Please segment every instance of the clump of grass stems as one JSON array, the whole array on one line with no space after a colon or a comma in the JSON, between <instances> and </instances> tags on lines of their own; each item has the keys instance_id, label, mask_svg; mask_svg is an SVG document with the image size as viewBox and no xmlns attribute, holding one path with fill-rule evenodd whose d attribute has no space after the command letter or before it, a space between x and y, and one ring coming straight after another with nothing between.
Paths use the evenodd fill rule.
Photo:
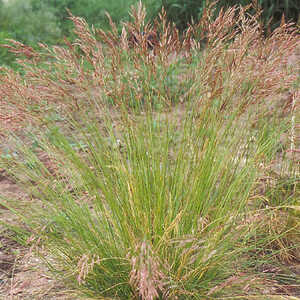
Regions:
<instances>
[{"instance_id":1,"label":"clump of grass stems","mask_svg":"<svg viewBox=\"0 0 300 300\"><path fill-rule=\"evenodd\" d=\"M47 154L55 171L51 173L35 152L23 145L18 151L19 160L9 163L9 169L19 182L31 187L32 197L40 200L42 204L31 207L30 211L19 215L39 244L44 246L55 259L53 268L66 278L81 285L92 293L108 297L128 298L140 295L144 299L154 299L158 297L192 296L205 295L213 285L231 275L234 270L228 267L247 249L247 241L251 235L248 226L243 225L246 204L257 174L256 167L257 161L261 155L271 153L276 139L261 139L258 132L257 141L247 151L248 158L241 154L241 141L250 138L247 126L239 128L230 123L224 128L223 121L216 117L212 108L197 113L197 120L193 111L178 131L177 119L162 118L148 113L146 118L131 124L126 121L126 129L117 137L111 121L106 120L104 124L105 134L93 123L84 118L84 125L73 122L76 134L66 136L58 128L49 126L47 135L39 139L39 149ZM70 141L77 141L77 149Z\"/></svg>"},{"instance_id":2,"label":"clump of grass stems","mask_svg":"<svg viewBox=\"0 0 300 300\"><path fill-rule=\"evenodd\" d=\"M66 48L40 46L44 49L40 53L16 42L11 50L27 55L27 60L23 60L24 74L20 75L8 70L3 74L0 89L3 96L2 101L33 120L29 135L25 128L26 139L15 138L14 157L2 157L1 165L35 200L29 209L22 211L14 201L1 201L19 216L23 230L19 237L47 255L45 259L50 269L67 283L94 297L105 297L109 299L163 299L217 297L223 294L222 289L233 284L236 280L228 281L239 269L236 264L240 257L279 240L285 233L257 234L263 224L253 208L263 203L261 197L252 194L267 165L277 156L280 134L289 129L288 119L279 119L280 109L271 113L269 101L276 99L276 94L292 85L297 76L285 66L285 56L300 43L291 25L284 24L268 38L263 39L260 26L254 17L247 16L247 9L235 7L221 13L215 21L211 21L208 10L199 24L189 29L181 40L175 27L166 23L163 11L155 26L144 24L145 10L140 6L132 12L134 23L125 24L121 38L112 22L112 32L98 31L99 42L83 20L72 16L78 38L73 44L66 40ZM147 40L141 35L141 40L133 49L128 46L128 34L161 28L159 44L153 53L147 49ZM202 50L196 39L199 29L206 27L207 47ZM61 120L49 117L54 112L62 116ZM267 214L276 210L265 208Z\"/></svg>"}]
</instances>

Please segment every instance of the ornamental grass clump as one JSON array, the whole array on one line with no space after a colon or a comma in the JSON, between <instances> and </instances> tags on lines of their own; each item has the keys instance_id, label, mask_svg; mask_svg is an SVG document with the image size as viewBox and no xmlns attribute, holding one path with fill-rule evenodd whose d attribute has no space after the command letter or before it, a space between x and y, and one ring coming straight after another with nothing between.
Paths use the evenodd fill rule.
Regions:
<instances>
[{"instance_id":1,"label":"ornamental grass clump","mask_svg":"<svg viewBox=\"0 0 300 300\"><path fill-rule=\"evenodd\" d=\"M123 131L117 133L113 121L106 117L100 130L96 120L90 121L86 117L77 124L73 121L74 132L65 133L53 125L49 125L44 137L35 137L39 144L35 151L24 145L17 149L18 160L7 161L7 169L19 183L25 186L37 203L28 210L20 213L20 218L29 230L30 240L36 241L35 247L45 247L52 258L48 263L59 274L74 285L75 283L89 294L126 299L134 296L149 299L204 295L218 282L222 281L236 271L230 266L249 247L248 242L254 232L243 222L247 200L257 175L256 164L262 153L268 156L272 153L276 139L261 140L259 133L247 150L247 155L240 155L241 141L249 139L247 126L237 128L229 124L223 126L223 121L216 116L214 110L206 109L199 113L191 109L179 129L178 119L159 115L147 114L146 119L125 121ZM38 155L41 151L47 154L47 163ZM17 205L7 204L11 208L18 211Z\"/></svg>"},{"instance_id":2,"label":"ornamental grass clump","mask_svg":"<svg viewBox=\"0 0 300 300\"><path fill-rule=\"evenodd\" d=\"M280 117L283 108L277 98L279 93L293 85L297 77L295 70L286 66L286 57L300 42L291 24L283 24L271 36L264 38L257 17L248 16L247 8L235 7L223 12L214 20L209 8L198 25L191 26L181 38L176 28L166 22L164 11L155 24L144 24L145 13L141 4L131 12L134 22L125 24L120 37L113 22L111 33L89 28L83 19L72 16L78 38L73 42L66 41L66 47L49 47L41 45L41 53L14 41L11 50L26 57L20 63L24 66L22 75L6 69L2 74L0 86L1 102L8 110L14 110L26 120L30 120L30 126L23 126L21 137L16 132L13 146L7 149L9 155L1 156L0 166L26 191L31 201L26 210L13 200L2 199L2 203L19 217L21 231L12 223L9 228L16 231L20 240L31 245L45 260L50 270L68 285L94 298L121 299L195 299L224 296L228 288L234 295L243 296L247 292L246 283L241 285L247 263L255 261L261 252L256 251L284 236L285 232L271 231L271 236L265 235L259 213L273 210L263 206L263 195L256 193L257 184L278 154L281 134L290 132L290 117ZM147 44L147 32L155 30L160 42L151 50ZM131 33L139 37L134 46L129 45Z\"/></svg>"}]
</instances>

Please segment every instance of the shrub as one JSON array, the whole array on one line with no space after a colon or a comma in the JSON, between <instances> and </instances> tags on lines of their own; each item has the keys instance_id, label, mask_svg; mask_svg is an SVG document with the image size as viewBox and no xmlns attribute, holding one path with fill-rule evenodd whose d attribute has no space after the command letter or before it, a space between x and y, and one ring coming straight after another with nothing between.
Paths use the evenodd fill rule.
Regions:
<instances>
[{"instance_id":1,"label":"shrub","mask_svg":"<svg viewBox=\"0 0 300 300\"><path fill-rule=\"evenodd\" d=\"M216 7L216 16L222 8L225 10L235 5L240 5L244 6L254 4L257 10L262 9L262 21L267 27L271 24L271 28L273 29L279 26L283 13L288 21L292 21L296 23L299 18L299 11L300 9L299 2L295 0L290 0L286 1L282 0L278 1L266 0L253 1L249 0L218 0ZM169 20L173 21L182 30L187 28L188 24L194 20L196 22L201 18L206 7L213 3L215 1L210 1L202 0L204 1L186 0L162 0L162 6L166 9ZM251 13L256 13L253 9Z\"/></svg>"},{"instance_id":2,"label":"shrub","mask_svg":"<svg viewBox=\"0 0 300 300\"><path fill-rule=\"evenodd\" d=\"M58 25L57 19L50 7L43 5L39 11L34 11L29 1L19 1L10 1L2 6L0 13L1 17L0 25L1 27L1 37L0 44L6 44L5 38L10 38L15 39L32 46L36 45L38 42L51 43L56 43L61 37L61 31ZM15 67L12 56L7 54L7 52L1 48L2 58L0 62L2 66L4 63Z\"/></svg>"},{"instance_id":3,"label":"shrub","mask_svg":"<svg viewBox=\"0 0 300 300\"><path fill-rule=\"evenodd\" d=\"M4 25L2 22L2 28L7 30L13 35L15 39L19 40L31 45L35 45L39 42L43 42L47 43L49 42L56 41L61 34L54 12L49 6L42 5L40 11L34 11L32 5L27 1L9 1L4 7L3 13L7 21Z\"/></svg>"},{"instance_id":4,"label":"shrub","mask_svg":"<svg viewBox=\"0 0 300 300\"><path fill-rule=\"evenodd\" d=\"M49 7L55 12L55 16L57 17L59 26L63 32L63 34L68 36L73 33L72 27L72 23L68 19L68 13L67 9L71 11L74 15L82 17L87 21L89 25L93 25L100 28L105 30L109 29L109 23L107 20L106 13L109 13L113 21L120 23L126 19L128 19L128 12L131 5L137 2L136 0L132 0L104 1L95 0L85 1L81 0L81 1L76 0L50 1L46 0L42 1L35 0L31 0L32 5L37 12L44 9L43 4Z\"/></svg>"}]
</instances>

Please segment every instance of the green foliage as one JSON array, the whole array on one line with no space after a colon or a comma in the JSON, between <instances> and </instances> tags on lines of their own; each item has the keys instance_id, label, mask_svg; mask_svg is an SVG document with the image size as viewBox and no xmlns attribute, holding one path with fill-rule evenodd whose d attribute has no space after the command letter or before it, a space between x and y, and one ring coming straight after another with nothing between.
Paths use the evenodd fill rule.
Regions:
<instances>
[{"instance_id":1,"label":"green foliage","mask_svg":"<svg viewBox=\"0 0 300 300\"><path fill-rule=\"evenodd\" d=\"M181 29L185 29L188 23L191 23L193 20L196 21L202 16L205 8L215 1L209 0L203 0L199 1L195 0L162 0L162 6L166 9L169 20L173 21ZM265 25L268 25L270 21L272 29L280 24L282 14L284 14L287 20L297 22L300 10L300 3L296 0L281 0L277 1L269 0L258 0L256 4L256 8L263 8L262 20ZM216 3L216 16L221 8L226 8L236 5L246 6L254 2L251 0L221 0Z\"/></svg>"},{"instance_id":2,"label":"green foliage","mask_svg":"<svg viewBox=\"0 0 300 300\"><path fill-rule=\"evenodd\" d=\"M197 21L202 14L206 6L206 0L200 0L202 1L194 0L187 0L189 1L181 0L162 0L162 4L166 11L169 20L175 23L178 28L182 30L186 28L191 21Z\"/></svg>"},{"instance_id":3,"label":"green foliage","mask_svg":"<svg viewBox=\"0 0 300 300\"><path fill-rule=\"evenodd\" d=\"M14 39L30 45L36 44L38 42L43 42L47 43L55 41L61 36L61 32L57 23L57 18L54 14L54 11L49 7L45 5L41 5L41 9L39 11L35 11L29 1L23 1L13 0L15 1L10 1L4 6L2 6L1 15L1 31L6 30Z\"/></svg>"},{"instance_id":4,"label":"green foliage","mask_svg":"<svg viewBox=\"0 0 300 300\"><path fill-rule=\"evenodd\" d=\"M13 60L14 60L15 56L8 51L8 49L0 47L0 65L11 65ZM11 33L5 31L1 31L0 34L0 46L1 44L5 44L8 42L5 40L9 39L13 39L13 37Z\"/></svg>"},{"instance_id":5,"label":"green foliage","mask_svg":"<svg viewBox=\"0 0 300 300\"><path fill-rule=\"evenodd\" d=\"M39 42L50 44L60 44L64 36L72 37L73 31L73 27L72 22L68 19L69 15L67 9L69 9L74 15L83 17L87 20L89 24L104 29L108 29L109 23L106 14L107 11L114 21L118 22L128 20L128 12L131 4L136 3L136 0L102 1L93 0L91 1L81 1L65 0L61 1L33 0L12 0L5 4L1 3L0 10L0 40L1 44L6 43L4 40L6 37L14 39L28 45L35 45ZM0 64L7 64L11 65L12 60L12 56L7 54L7 50L0 48Z\"/></svg>"},{"instance_id":6,"label":"green foliage","mask_svg":"<svg viewBox=\"0 0 300 300\"><path fill-rule=\"evenodd\" d=\"M128 12L132 4L136 3L136 0L117 0L119 1L91 0L87 1L83 0L63 0L59 1L39 0L31 0L32 6L34 11L38 11L43 10L43 5L53 9L58 20L61 29L65 35L69 35L73 30L73 26L71 21L68 21L69 13L68 15L67 9L70 10L73 15L82 17L87 21L89 25L94 25L95 27L99 27L103 29L108 29L109 23L107 18L106 13L109 13L113 21L119 23L124 20L128 18Z\"/></svg>"},{"instance_id":7,"label":"green foliage","mask_svg":"<svg viewBox=\"0 0 300 300\"><path fill-rule=\"evenodd\" d=\"M12 0L7 3L2 5L0 8L0 44L7 44L6 38L17 40L28 45L35 46L38 42L47 43L57 43L61 37L61 30L59 27L58 20L54 13L54 10L43 4L38 11L35 11L29 1L24 1ZM13 66L13 55L10 54L7 49L0 47L0 63L1 65L5 64Z\"/></svg>"}]
</instances>

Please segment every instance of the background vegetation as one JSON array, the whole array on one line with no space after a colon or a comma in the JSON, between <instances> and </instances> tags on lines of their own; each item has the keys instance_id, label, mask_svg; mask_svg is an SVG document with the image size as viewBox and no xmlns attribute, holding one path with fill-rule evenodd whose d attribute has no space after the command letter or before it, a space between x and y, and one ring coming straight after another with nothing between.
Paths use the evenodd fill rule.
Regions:
<instances>
[{"instance_id":1,"label":"background vegetation","mask_svg":"<svg viewBox=\"0 0 300 300\"><path fill-rule=\"evenodd\" d=\"M278 1L270 0L218 0L216 7L216 15L218 14L221 8L228 8L237 5L242 5L244 6L253 3L257 9L261 8L263 12L261 17L261 21L272 29L279 25L283 13L287 19L287 20L297 22L299 17L300 5L299 1L293 0L276 0ZM184 29L192 20L197 21L202 15L207 6L215 1L209 0L204 0L200 1L194 0L162 0L162 4L166 9L168 17L170 20L174 21L179 28Z\"/></svg>"},{"instance_id":2,"label":"background vegetation","mask_svg":"<svg viewBox=\"0 0 300 300\"><path fill-rule=\"evenodd\" d=\"M73 35L71 22L68 18L67 8L75 15L85 18L88 24L106 30L110 27L105 14L108 12L114 22L121 25L121 21L128 21L128 12L131 5L137 3L137 0L118 0L114 1L96 0L61 0L57 1L45 0L12 0L6 1L0 0L0 44L6 43L4 39L12 38L31 46L36 46L37 42L53 44L61 44L64 37L72 39ZM199 20L203 13L205 8L214 1L209 0L142 0L143 4L147 7L148 15L148 20L152 20L163 7L166 9L168 19L176 24L177 28L183 30L187 28L188 23ZM263 8L262 22L270 28L274 29L280 22L283 12L287 19L297 22L299 15L300 5L298 0L257 0L255 6ZM252 2L251 0L220 0L216 6L215 16L216 16L222 7L227 8L237 4L246 5ZM0 64L8 64L12 65L14 59L3 47L0 51Z\"/></svg>"}]
</instances>

